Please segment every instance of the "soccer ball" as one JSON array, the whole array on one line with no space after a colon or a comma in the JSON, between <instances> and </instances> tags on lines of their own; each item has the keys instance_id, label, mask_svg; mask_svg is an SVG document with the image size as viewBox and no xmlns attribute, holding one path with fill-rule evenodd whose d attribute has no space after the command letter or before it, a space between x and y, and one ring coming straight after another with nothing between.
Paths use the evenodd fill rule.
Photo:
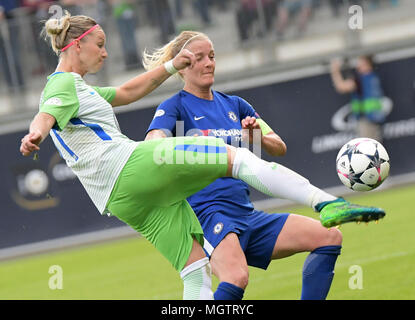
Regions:
<instances>
[{"instance_id":1,"label":"soccer ball","mask_svg":"<svg viewBox=\"0 0 415 320\"><path fill-rule=\"evenodd\" d=\"M375 140L368 138L356 138L346 143L340 150L336 159L336 165L337 173L342 183L349 188L356 191L369 191L378 187L388 177L390 168L390 163L388 154L382 144Z\"/></svg>"}]
</instances>

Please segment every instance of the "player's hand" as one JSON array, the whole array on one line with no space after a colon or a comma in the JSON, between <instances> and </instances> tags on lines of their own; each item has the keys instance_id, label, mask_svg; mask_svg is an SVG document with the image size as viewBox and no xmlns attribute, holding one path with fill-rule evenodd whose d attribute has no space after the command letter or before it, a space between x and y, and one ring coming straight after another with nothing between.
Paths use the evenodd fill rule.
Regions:
<instances>
[{"instance_id":1,"label":"player's hand","mask_svg":"<svg viewBox=\"0 0 415 320\"><path fill-rule=\"evenodd\" d=\"M242 140L246 142L248 138L249 139L249 143L252 143L260 137L259 141L263 140L262 139L262 131L260 126L255 117L253 117L247 116L246 118L242 119L241 124L243 130L242 131ZM255 137L256 139L253 138Z\"/></svg>"},{"instance_id":2,"label":"player's hand","mask_svg":"<svg viewBox=\"0 0 415 320\"><path fill-rule=\"evenodd\" d=\"M178 70L184 69L184 68L188 67L192 68L196 61L195 55L190 51L187 49L182 49L175 57L173 60L173 66Z\"/></svg>"},{"instance_id":3,"label":"player's hand","mask_svg":"<svg viewBox=\"0 0 415 320\"><path fill-rule=\"evenodd\" d=\"M37 131L28 134L24 136L21 140L20 152L21 152L23 156L29 156L33 151L37 151L40 150L39 145L42 139L42 135Z\"/></svg>"}]
</instances>

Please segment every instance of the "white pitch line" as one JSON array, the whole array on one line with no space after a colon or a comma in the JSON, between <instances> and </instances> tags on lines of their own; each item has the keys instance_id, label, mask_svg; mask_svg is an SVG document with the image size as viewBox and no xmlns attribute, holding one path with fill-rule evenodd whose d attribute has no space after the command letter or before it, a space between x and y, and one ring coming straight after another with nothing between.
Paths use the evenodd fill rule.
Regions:
<instances>
[{"instance_id":1,"label":"white pitch line","mask_svg":"<svg viewBox=\"0 0 415 320\"><path fill-rule=\"evenodd\" d=\"M335 269L342 268L346 268L353 265L363 265L369 263L381 261L404 256L411 254L413 252L399 252L386 255L369 257L369 258L358 259L340 263L336 263ZM283 278L296 275L301 275L301 269L299 266L299 271L293 272L294 271L282 273L278 272L274 273L270 276L271 275L258 276L249 281L250 284L272 279L276 279Z\"/></svg>"}]
</instances>

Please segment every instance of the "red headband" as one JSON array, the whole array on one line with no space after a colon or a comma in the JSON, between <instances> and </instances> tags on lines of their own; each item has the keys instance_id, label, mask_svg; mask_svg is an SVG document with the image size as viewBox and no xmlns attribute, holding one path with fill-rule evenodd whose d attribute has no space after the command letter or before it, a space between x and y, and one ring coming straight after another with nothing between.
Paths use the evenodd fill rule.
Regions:
<instances>
[{"instance_id":1,"label":"red headband","mask_svg":"<svg viewBox=\"0 0 415 320\"><path fill-rule=\"evenodd\" d=\"M66 46L60 50L62 51L60 52L63 52L75 43L76 40L80 40L81 39L90 33L98 27L100 26L97 24L96 24L81 35Z\"/></svg>"}]
</instances>

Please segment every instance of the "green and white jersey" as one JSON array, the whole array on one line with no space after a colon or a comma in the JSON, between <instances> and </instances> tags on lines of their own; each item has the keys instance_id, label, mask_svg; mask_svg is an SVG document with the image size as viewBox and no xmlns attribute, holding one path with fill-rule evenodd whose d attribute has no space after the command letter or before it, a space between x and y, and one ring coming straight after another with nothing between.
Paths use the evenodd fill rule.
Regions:
<instances>
[{"instance_id":1,"label":"green and white jersey","mask_svg":"<svg viewBox=\"0 0 415 320\"><path fill-rule=\"evenodd\" d=\"M56 120L56 124L49 132L57 149L68 165L77 176L101 214L109 214L106 206L114 185L123 167L138 144L121 133L112 107L110 103L115 97L115 87L92 87L86 84L78 73L56 72L48 77L48 81L41 95L39 111L52 115Z\"/></svg>"}]
</instances>

